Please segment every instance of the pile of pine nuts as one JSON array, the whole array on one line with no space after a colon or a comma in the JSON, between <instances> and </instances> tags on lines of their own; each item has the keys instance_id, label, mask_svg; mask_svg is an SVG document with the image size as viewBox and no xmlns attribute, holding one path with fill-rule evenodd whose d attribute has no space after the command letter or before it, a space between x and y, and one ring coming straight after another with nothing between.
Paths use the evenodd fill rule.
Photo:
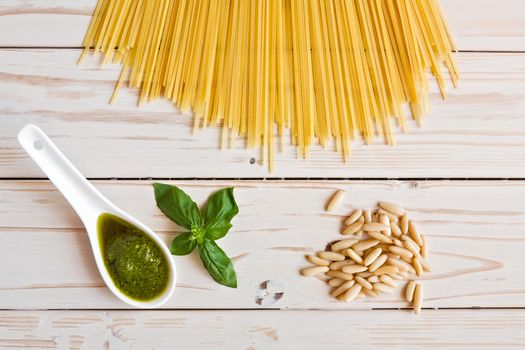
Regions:
<instances>
[{"instance_id":1,"label":"pile of pine nuts","mask_svg":"<svg viewBox=\"0 0 525 350\"><path fill-rule=\"evenodd\" d=\"M313 266L302 270L303 276L319 276L325 274L328 278L328 285L334 288L330 296L347 302L367 296L377 298L383 293L394 293L398 282L407 281L404 294L406 301L410 303L416 315L420 313L423 297L422 286L413 280L431 269L426 260L428 253L428 246L426 238L419 232L414 222L410 220L405 210L397 205L387 202L379 202L377 210L355 210L345 221L345 227L341 233L348 237L330 244L330 251L321 251L314 255L309 255L305 257ZM342 202L345 192L340 190L332 198L326 207L326 211L332 211Z\"/></svg>"}]
</instances>

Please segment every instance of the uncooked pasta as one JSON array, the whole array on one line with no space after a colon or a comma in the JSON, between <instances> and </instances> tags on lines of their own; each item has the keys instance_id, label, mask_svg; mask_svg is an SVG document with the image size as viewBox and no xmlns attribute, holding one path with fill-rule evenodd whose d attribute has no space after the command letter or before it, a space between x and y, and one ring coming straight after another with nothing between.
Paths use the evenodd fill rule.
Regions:
<instances>
[{"instance_id":1,"label":"uncooked pasta","mask_svg":"<svg viewBox=\"0 0 525 350\"><path fill-rule=\"evenodd\" d=\"M81 61L90 50L104 53L104 63L121 63L123 67L111 103L115 100L123 84L139 89L139 104L161 97L169 98L181 111L194 113L194 129L222 125L222 148L233 146L236 139L244 139L247 147L260 147L262 160L272 169L275 149L283 149L287 143L297 146L300 157L307 157L310 146L317 143L324 147L334 147L347 160L351 156L351 143L359 138L369 145L375 136L382 136L386 143L394 145L394 129L406 130L408 116L420 123L429 109L429 71L434 75L442 95L446 97L443 69L447 69L454 86L459 78L453 58L455 47L437 0L103 0L99 0L85 38Z\"/></svg>"}]
</instances>

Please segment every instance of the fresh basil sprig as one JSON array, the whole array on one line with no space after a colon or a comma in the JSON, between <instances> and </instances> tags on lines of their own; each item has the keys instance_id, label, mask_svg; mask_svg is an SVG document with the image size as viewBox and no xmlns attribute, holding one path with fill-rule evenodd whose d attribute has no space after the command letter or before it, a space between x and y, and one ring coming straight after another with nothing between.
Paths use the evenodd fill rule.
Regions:
<instances>
[{"instance_id":1,"label":"fresh basil sprig","mask_svg":"<svg viewBox=\"0 0 525 350\"><path fill-rule=\"evenodd\" d=\"M239 211L233 195L233 188L226 188L218 191L209 198L205 209L201 212L195 202L183 191L175 186L155 182L154 189L156 202L160 210L171 220L189 231L180 234L173 239L170 250L173 255L189 255L197 246L201 260L209 273L217 283L233 288L237 288L237 279L231 260L215 241L225 236L232 226L231 220Z\"/></svg>"}]
</instances>

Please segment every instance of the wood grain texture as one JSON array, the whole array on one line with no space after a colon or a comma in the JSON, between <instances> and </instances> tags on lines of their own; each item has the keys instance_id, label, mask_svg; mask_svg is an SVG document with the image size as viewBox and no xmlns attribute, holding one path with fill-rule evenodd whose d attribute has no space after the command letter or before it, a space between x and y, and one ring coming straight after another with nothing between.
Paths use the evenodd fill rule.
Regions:
<instances>
[{"instance_id":1,"label":"wood grain texture","mask_svg":"<svg viewBox=\"0 0 525 350\"><path fill-rule=\"evenodd\" d=\"M0 349L173 349L347 349L353 345L365 349L449 348L454 349L512 349L525 347L525 277L522 270L525 241L525 181L365 181L351 182L261 181L186 181L176 182L202 203L211 190L234 184L241 211L231 234L219 243L234 259L240 286L235 291L215 285L203 269L197 255L175 259L180 273L177 292L165 308L186 309L149 311L103 310L125 308L108 292L98 274L81 223L58 192L47 181L0 181L0 309L36 309L93 308L102 310L71 311L0 311ZM216 128L191 136L191 116L180 116L170 103L162 100L136 109L136 92L124 89L116 106L107 105L120 67L99 68L94 57L81 67L74 65L80 51L66 48L80 46L96 0L0 0L0 47L18 47L22 49L0 49L0 177L39 177L43 175L16 144L15 135L25 123L34 122L42 126L85 174L91 177L225 177L240 178L269 176L266 168L250 163L260 158L258 152L238 148L220 153ZM351 165L344 165L332 151L313 150L309 161L297 160L294 148L277 157L275 177L361 177L487 177L522 178L525 159L525 53L525 0L440 0L461 51L510 51L515 53L462 53L457 57L464 77L459 90L451 91L449 101L441 102L434 87L432 91L433 112L423 130L412 127L411 134L399 136L397 148L356 146ZM433 272L425 277L425 308L521 308L500 310L450 309L426 310L417 318L405 310L368 310L372 308L406 308L400 294L345 305L332 300L324 283L297 274L307 263L302 256L324 247L327 241L337 238L342 218L355 207L373 206L377 200L389 200L406 205L430 239ZM100 181L95 185L117 204L153 228L169 243L177 229L155 207L150 182ZM333 215L322 211L326 200L338 187L348 189L350 202ZM58 47L66 49L35 49L29 47ZM253 310L204 310L217 308Z\"/></svg>"},{"instance_id":2,"label":"wood grain texture","mask_svg":"<svg viewBox=\"0 0 525 350\"><path fill-rule=\"evenodd\" d=\"M44 1L28 0L2 0L0 4L0 46L63 47L79 46L81 44L93 10L97 0L48 0ZM522 23L525 16L525 2L516 0L440 0L441 4L460 49L465 50L482 50L525 51L525 27Z\"/></svg>"},{"instance_id":3,"label":"wood grain texture","mask_svg":"<svg viewBox=\"0 0 525 350\"><path fill-rule=\"evenodd\" d=\"M213 128L192 135L192 116L181 116L168 101L161 100L136 108L136 91L124 88L115 106L108 104L120 67L99 68L94 57L81 67L75 65L79 50L0 50L0 89L3 97L0 101L0 177L41 177L42 173L23 152L16 141L16 134L26 123L35 123L41 126L88 177L162 177L166 178L278 177L373 177L425 177L523 177L522 165L525 161L525 54L462 53L457 57L464 77L459 90L451 90L448 101L441 101L434 87L432 102L433 112L427 119L424 128L412 126L409 134L397 136L397 147L388 147L379 140L372 146L355 145L351 162L347 165L333 150L313 149L308 160L298 159L296 148L288 147L283 154L277 154L275 172L270 175L266 167L249 162L260 159L258 151L245 149L240 141L235 149L219 151L219 129Z\"/></svg>"},{"instance_id":4,"label":"wood grain texture","mask_svg":"<svg viewBox=\"0 0 525 350\"><path fill-rule=\"evenodd\" d=\"M347 349L355 347L361 349L517 349L525 347L525 340L522 335L525 330L525 310L424 310L418 318L407 311L364 311L342 312L312 311L147 311L140 312L120 311L70 311L42 312L0 311L0 345L1 349L24 348L52 348L84 350L97 349L232 349L254 350L259 349Z\"/></svg>"},{"instance_id":5,"label":"wood grain texture","mask_svg":"<svg viewBox=\"0 0 525 350\"><path fill-rule=\"evenodd\" d=\"M175 258L178 268L178 289L165 308L230 308L351 309L390 308L406 307L400 292L393 295L346 304L334 300L328 296L329 288L318 279L301 277L298 270L309 265L303 255L324 249L328 242L341 237L338 233L345 216L354 208L373 207L378 200L387 200L404 205L429 239L433 272L424 277L425 296L424 307L525 307L525 276L522 272L525 243L525 210L522 204L525 197L525 182L476 181L354 182L248 181L230 182L187 181L177 183L199 203L203 203L208 194L220 187L235 186L235 195L240 207L240 213L234 222L234 230L219 243L233 259L239 280L238 289L230 289L215 284L203 269L197 254ZM1 181L0 186L0 309L126 308L105 287L96 270L82 225L62 197L49 182L42 181ZM102 181L95 185L117 204L152 228L168 243L178 229L156 209L150 182ZM348 201L336 212L328 214L323 209L329 197L339 188L346 189Z\"/></svg>"}]
</instances>

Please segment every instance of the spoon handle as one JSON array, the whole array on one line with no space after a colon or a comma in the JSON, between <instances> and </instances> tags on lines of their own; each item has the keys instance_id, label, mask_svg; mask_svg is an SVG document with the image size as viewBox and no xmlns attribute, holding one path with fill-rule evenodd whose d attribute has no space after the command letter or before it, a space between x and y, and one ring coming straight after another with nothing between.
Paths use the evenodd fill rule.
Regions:
<instances>
[{"instance_id":1,"label":"spoon handle","mask_svg":"<svg viewBox=\"0 0 525 350\"><path fill-rule=\"evenodd\" d=\"M99 215L110 208L110 203L72 164L55 145L41 129L32 124L27 124L18 134L18 140L22 147L53 183L67 200L77 213L87 228L95 224ZM93 231L88 229L88 233Z\"/></svg>"}]
</instances>

